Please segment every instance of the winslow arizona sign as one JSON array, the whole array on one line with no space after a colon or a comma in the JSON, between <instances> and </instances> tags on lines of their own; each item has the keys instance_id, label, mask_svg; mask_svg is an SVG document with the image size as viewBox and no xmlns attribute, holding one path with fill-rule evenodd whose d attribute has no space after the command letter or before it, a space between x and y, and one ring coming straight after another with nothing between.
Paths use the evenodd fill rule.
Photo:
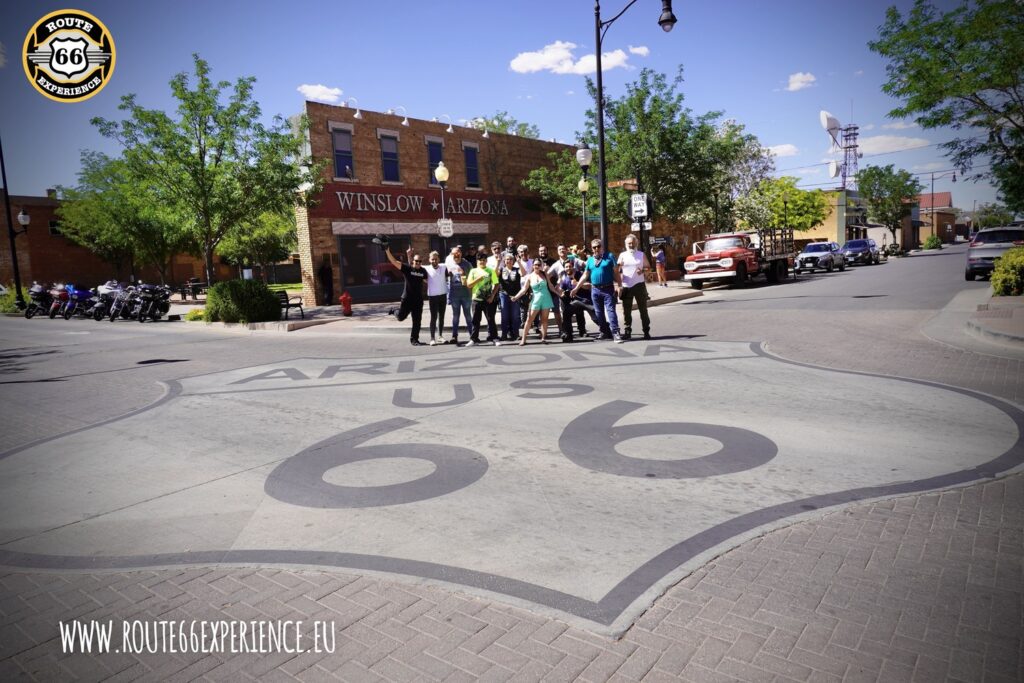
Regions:
<instances>
[{"instance_id":1,"label":"winslow arizona sign","mask_svg":"<svg viewBox=\"0 0 1024 683\"><path fill-rule=\"evenodd\" d=\"M325 187L320 204L310 212L311 217L344 218L433 220L442 216L442 200L440 190L429 189L419 190L413 189L354 186L347 183L332 183ZM537 216L539 209L525 206L522 197L483 194L476 192L445 192L444 197L444 215L451 217L496 217L518 219Z\"/></svg>"}]
</instances>

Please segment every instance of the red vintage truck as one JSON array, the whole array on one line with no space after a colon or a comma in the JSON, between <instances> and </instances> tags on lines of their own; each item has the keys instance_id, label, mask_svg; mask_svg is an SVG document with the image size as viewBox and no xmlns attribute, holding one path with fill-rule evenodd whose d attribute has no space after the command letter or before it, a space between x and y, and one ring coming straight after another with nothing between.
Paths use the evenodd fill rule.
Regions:
<instances>
[{"instance_id":1,"label":"red vintage truck","mask_svg":"<svg viewBox=\"0 0 1024 683\"><path fill-rule=\"evenodd\" d=\"M725 281L738 286L744 286L749 278L762 274L772 283L786 279L796 254L792 228L766 228L756 230L713 234L694 244L692 254L686 258L684 265L684 279L695 289L702 289L705 283Z\"/></svg>"}]
</instances>

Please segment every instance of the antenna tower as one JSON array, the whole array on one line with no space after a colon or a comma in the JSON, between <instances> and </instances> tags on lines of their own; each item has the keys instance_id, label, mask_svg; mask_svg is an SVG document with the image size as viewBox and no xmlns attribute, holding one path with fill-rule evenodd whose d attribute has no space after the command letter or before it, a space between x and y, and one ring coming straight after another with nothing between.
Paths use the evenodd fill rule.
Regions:
<instances>
[{"instance_id":1,"label":"antenna tower","mask_svg":"<svg viewBox=\"0 0 1024 683\"><path fill-rule=\"evenodd\" d=\"M842 146L844 154L844 160L842 166L842 189L849 187L855 190L858 167L858 159L860 155L858 149L858 144L859 126L852 124L841 129L842 135Z\"/></svg>"}]
</instances>

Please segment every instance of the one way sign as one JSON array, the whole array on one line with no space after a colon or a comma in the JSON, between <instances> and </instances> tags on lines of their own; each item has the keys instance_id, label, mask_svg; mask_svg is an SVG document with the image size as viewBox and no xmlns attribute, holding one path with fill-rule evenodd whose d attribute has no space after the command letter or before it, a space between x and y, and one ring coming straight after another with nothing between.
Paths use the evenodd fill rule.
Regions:
<instances>
[{"instance_id":1,"label":"one way sign","mask_svg":"<svg viewBox=\"0 0 1024 683\"><path fill-rule=\"evenodd\" d=\"M631 210L630 215L634 218L648 217L648 196L645 192L631 195Z\"/></svg>"}]
</instances>

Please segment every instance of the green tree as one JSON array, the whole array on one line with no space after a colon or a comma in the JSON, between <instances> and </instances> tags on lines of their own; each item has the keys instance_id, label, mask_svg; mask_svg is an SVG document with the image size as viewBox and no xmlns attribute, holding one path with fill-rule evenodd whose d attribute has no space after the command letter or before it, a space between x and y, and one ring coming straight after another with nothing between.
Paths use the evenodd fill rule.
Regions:
<instances>
[{"instance_id":1,"label":"green tree","mask_svg":"<svg viewBox=\"0 0 1024 683\"><path fill-rule=\"evenodd\" d=\"M113 265L119 276L126 264L133 278L135 264L152 265L160 274L162 282L166 282L168 269L173 256L183 250L184 235L179 221L160 199L155 189L133 174L130 166L120 159L112 159L101 153L85 151L82 155L82 166L78 175L79 183L76 188L61 188L62 204L58 209L63 235L89 249Z\"/></svg>"},{"instance_id":2,"label":"green tree","mask_svg":"<svg viewBox=\"0 0 1024 683\"><path fill-rule=\"evenodd\" d=\"M238 265L255 264L260 266L263 282L267 281L268 266L286 259L294 249L297 241L297 233L293 214L284 215L266 212L262 214L251 224L242 225L227 234L218 246L217 253Z\"/></svg>"},{"instance_id":3,"label":"green tree","mask_svg":"<svg viewBox=\"0 0 1024 683\"><path fill-rule=\"evenodd\" d=\"M991 160L991 174L1010 210L1024 212L1024 4L1018 0L971 0L949 12L939 13L930 0L917 0L905 17L896 7L888 9L878 40L869 42L869 48L888 59L887 71L889 80L883 87L884 92L901 100L903 104L889 112L892 117L912 117L925 128L950 126L968 134L944 145L949 157L961 171L968 173L976 159ZM977 173L974 178L984 177L986 173Z\"/></svg>"},{"instance_id":4,"label":"green tree","mask_svg":"<svg viewBox=\"0 0 1024 683\"><path fill-rule=\"evenodd\" d=\"M231 230L254 224L263 212L284 213L292 209L303 190L308 198L318 196L323 186L322 174L303 155L306 125L304 118L298 131L292 130L284 119L276 116L268 127L261 122L261 109L252 97L254 77L239 78L233 85L226 81L215 83L210 79L210 66L194 54L195 86L184 71L170 81L171 91L178 104L176 117L138 106L134 95L124 96L119 108L131 117L118 123L95 117L93 121L103 135L124 145L124 159L134 174L156 188L170 202L175 213L187 218L187 227L194 246L205 258L207 280L214 281L213 254L218 245ZM224 90L233 88L225 102Z\"/></svg>"},{"instance_id":5,"label":"green tree","mask_svg":"<svg viewBox=\"0 0 1024 683\"><path fill-rule=\"evenodd\" d=\"M894 244L897 243L896 232L901 226L904 218L911 214L912 202L920 193L923 188L916 176L902 169L896 170L892 164L883 167L869 166L857 173L857 184L859 193L865 202L869 218L887 227L891 232Z\"/></svg>"},{"instance_id":6,"label":"green tree","mask_svg":"<svg viewBox=\"0 0 1024 683\"><path fill-rule=\"evenodd\" d=\"M1002 226L1007 225L1014 220L1014 215L1004 205L996 203L987 203L979 206L974 219L974 228L978 229L982 228Z\"/></svg>"},{"instance_id":7,"label":"green tree","mask_svg":"<svg viewBox=\"0 0 1024 683\"><path fill-rule=\"evenodd\" d=\"M509 134L534 139L540 138L540 130L536 125L518 121L506 111L499 111L488 117L478 117L468 121L467 126L478 130Z\"/></svg>"},{"instance_id":8,"label":"green tree","mask_svg":"<svg viewBox=\"0 0 1024 683\"><path fill-rule=\"evenodd\" d=\"M796 185L798 178L786 176L785 177L765 179L751 193L754 202L767 208L767 216L762 216L761 220L767 220L766 224L749 226L775 228L790 227L799 232L807 231L823 223L828 216L829 206L826 196L821 190L801 190Z\"/></svg>"},{"instance_id":9,"label":"green tree","mask_svg":"<svg viewBox=\"0 0 1024 683\"><path fill-rule=\"evenodd\" d=\"M682 80L681 68L671 83L665 75L644 68L635 82L626 86L626 93L618 99L605 99L606 179L639 178L642 188L655 203L657 216L674 220L694 220L695 216L710 217L714 210L715 190L719 190L720 216L728 216L738 187L763 173L765 159L754 137L743 133L743 127L729 121L716 126L721 113L713 112L697 116L684 106L684 96L679 90ZM577 184L581 174L573 151L549 154L551 165L533 170L524 181L524 186L538 193L553 210L563 215L579 215L581 200ZM628 189L610 189L607 208L610 221L627 221ZM578 136L597 152L596 107L586 112L585 131ZM597 210L599 179L592 175L588 202ZM587 87L596 104L596 88L588 78Z\"/></svg>"}]
</instances>

